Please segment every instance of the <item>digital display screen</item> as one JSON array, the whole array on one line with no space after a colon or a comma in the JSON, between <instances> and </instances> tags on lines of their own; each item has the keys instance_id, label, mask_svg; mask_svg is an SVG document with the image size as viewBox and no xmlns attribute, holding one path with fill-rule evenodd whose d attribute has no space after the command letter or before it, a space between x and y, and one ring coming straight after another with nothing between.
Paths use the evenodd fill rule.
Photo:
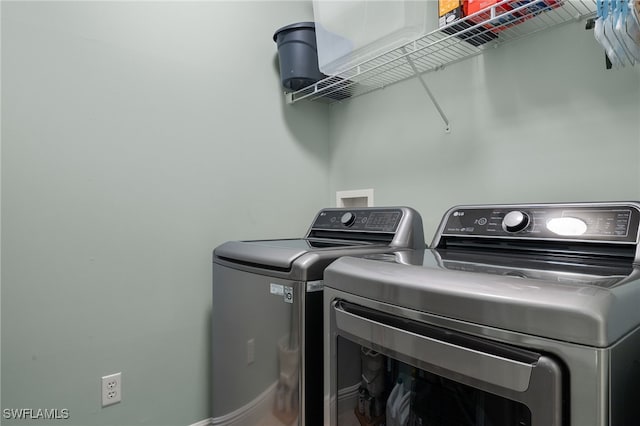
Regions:
<instances>
[{"instance_id":1,"label":"digital display screen","mask_svg":"<svg viewBox=\"0 0 640 426\"><path fill-rule=\"evenodd\" d=\"M562 216L564 218L580 218L586 225L586 229L583 235L602 236L609 236L624 237L628 236L630 223L631 214L631 210L616 210L595 212L586 210L564 210Z\"/></svg>"},{"instance_id":2,"label":"digital display screen","mask_svg":"<svg viewBox=\"0 0 640 426\"><path fill-rule=\"evenodd\" d=\"M400 217L400 212L373 212L369 214L366 220L365 227L366 230L394 230Z\"/></svg>"}]
</instances>

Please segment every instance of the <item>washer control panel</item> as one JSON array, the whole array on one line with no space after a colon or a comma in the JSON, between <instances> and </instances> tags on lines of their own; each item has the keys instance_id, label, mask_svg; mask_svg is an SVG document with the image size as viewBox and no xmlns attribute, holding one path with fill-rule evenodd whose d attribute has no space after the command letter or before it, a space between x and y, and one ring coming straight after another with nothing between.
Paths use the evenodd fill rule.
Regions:
<instances>
[{"instance_id":1,"label":"washer control panel","mask_svg":"<svg viewBox=\"0 0 640 426\"><path fill-rule=\"evenodd\" d=\"M403 215L402 210L390 208L388 209L374 209L376 208L362 209L355 208L353 209L330 209L321 211L316 218L311 229L328 230L345 230L371 232L394 232L397 230Z\"/></svg>"},{"instance_id":2,"label":"washer control panel","mask_svg":"<svg viewBox=\"0 0 640 426\"><path fill-rule=\"evenodd\" d=\"M455 236L471 236L578 240L637 243L638 237L638 229L640 221L640 212L635 205L570 204L572 205L524 205L502 206L465 206L452 209L445 218L440 231L442 235Z\"/></svg>"}]
</instances>

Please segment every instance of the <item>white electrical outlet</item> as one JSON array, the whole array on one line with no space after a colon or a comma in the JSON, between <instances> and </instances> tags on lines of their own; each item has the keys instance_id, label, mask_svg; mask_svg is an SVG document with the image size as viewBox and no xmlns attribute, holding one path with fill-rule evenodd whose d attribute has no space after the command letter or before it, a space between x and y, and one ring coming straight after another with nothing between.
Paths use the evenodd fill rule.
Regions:
<instances>
[{"instance_id":1,"label":"white electrical outlet","mask_svg":"<svg viewBox=\"0 0 640 426\"><path fill-rule=\"evenodd\" d=\"M102 407L104 407L117 403L121 402L122 396L121 376L121 372L105 376L102 377L102 384L101 388L102 400Z\"/></svg>"}]
</instances>

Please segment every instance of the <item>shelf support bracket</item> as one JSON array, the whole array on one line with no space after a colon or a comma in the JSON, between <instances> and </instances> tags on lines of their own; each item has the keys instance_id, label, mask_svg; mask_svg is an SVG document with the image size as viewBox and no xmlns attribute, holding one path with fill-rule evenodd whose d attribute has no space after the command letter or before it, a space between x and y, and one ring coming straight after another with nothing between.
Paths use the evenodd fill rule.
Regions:
<instances>
[{"instance_id":1,"label":"shelf support bracket","mask_svg":"<svg viewBox=\"0 0 640 426\"><path fill-rule=\"evenodd\" d=\"M446 133L450 133L451 129L450 123L446 115L435 98L435 97L424 80L423 76L417 69L413 61L407 53L405 47L402 47L402 50L408 62L414 73L427 93L430 99L440 115L446 126L445 131Z\"/></svg>"}]
</instances>

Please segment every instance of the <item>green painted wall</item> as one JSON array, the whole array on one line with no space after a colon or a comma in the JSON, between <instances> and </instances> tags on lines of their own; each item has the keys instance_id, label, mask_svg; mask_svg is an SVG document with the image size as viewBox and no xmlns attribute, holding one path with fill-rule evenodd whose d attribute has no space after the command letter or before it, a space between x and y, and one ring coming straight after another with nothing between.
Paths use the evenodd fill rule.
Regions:
<instances>
[{"instance_id":1,"label":"green painted wall","mask_svg":"<svg viewBox=\"0 0 640 426\"><path fill-rule=\"evenodd\" d=\"M452 131L446 135L444 124L419 82L415 78L331 107L330 115L331 165L331 191L374 187L376 204L406 204L417 208L423 215L426 236L430 241L444 212L453 205L465 203L496 203L640 199L640 67L605 71L604 56L591 31L585 31L583 21L548 31L497 49L490 49L483 55L425 75L425 79L451 121Z\"/></svg>"},{"instance_id":2,"label":"green painted wall","mask_svg":"<svg viewBox=\"0 0 640 426\"><path fill-rule=\"evenodd\" d=\"M209 417L211 272L211 250L228 239L300 236L316 211L332 202L328 187L328 111L325 105L308 104L285 105L280 87L273 31L284 25L313 18L310 2L8 2L2 1L2 347L1 372L2 408L68 408L70 420L50 422L57 425L188 425ZM120 371L123 375L123 403L103 409L100 405L100 376ZM2 420L4 426L31 423Z\"/></svg>"},{"instance_id":3,"label":"green painted wall","mask_svg":"<svg viewBox=\"0 0 640 426\"><path fill-rule=\"evenodd\" d=\"M299 236L316 210L333 202L335 190L374 188L377 205L404 204L417 208L423 216L427 238L433 234L443 212L453 204L631 199L640 199L640 68L604 71L602 51L580 22L532 37L424 76L453 124L449 135L418 81L412 80L330 107L303 102L286 106L279 85L273 30L292 22L313 19L309 2L1 2L2 45L2 303L1 408L68 408L72 417L59 425L187 425L209 417L211 249L229 239ZM123 404L101 409L99 376L123 371Z\"/></svg>"}]
</instances>

